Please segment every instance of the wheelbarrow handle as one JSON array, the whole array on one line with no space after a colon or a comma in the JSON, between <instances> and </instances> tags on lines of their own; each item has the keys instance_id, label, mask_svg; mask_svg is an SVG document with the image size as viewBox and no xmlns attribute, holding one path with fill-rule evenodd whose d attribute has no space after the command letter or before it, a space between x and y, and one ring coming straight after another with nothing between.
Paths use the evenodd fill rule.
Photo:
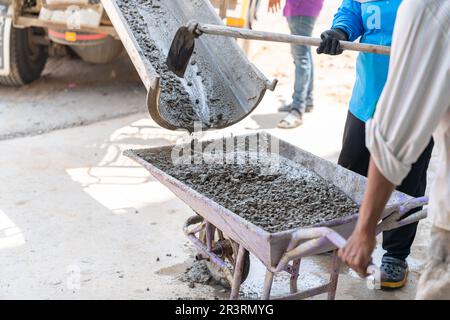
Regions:
<instances>
[{"instance_id":1,"label":"wheelbarrow handle","mask_svg":"<svg viewBox=\"0 0 450 320\"><path fill-rule=\"evenodd\" d=\"M382 221L377 227L377 233L388 231L417 222L423 219L427 218L428 213L427 209L423 209L425 210L418 211L407 217L402 219L399 219L397 215L395 216L389 217Z\"/></svg>"},{"instance_id":2,"label":"wheelbarrow handle","mask_svg":"<svg viewBox=\"0 0 450 320\"><path fill-rule=\"evenodd\" d=\"M414 213L410 215L405 218L402 218L404 215L413 209L421 207L428 204L428 197L421 197L412 199L404 203L397 209L393 211L393 213L386 217L383 221L378 224L377 229L377 234L381 232L392 230L421 220L427 218L427 209L422 210Z\"/></svg>"},{"instance_id":3,"label":"wheelbarrow handle","mask_svg":"<svg viewBox=\"0 0 450 320\"><path fill-rule=\"evenodd\" d=\"M274 271L279 272L285 268L289 262L300 257L304 257L320 248L321 247L326 245L330 242L338 248L340 249L345 247L348 241L337 232L330 228L324 227L317 227L319 228L302 229L293 234L290 245L288 247L287 251L283 256ZM367 267L367 273L375 276L379 274L379 269L374 265L372 264ZM298 243L303 240L307 240L300 244Z\"/></svg>"},{"instance_id":4,"label":"wheelbarrow handle","mask_svg":"<svg viewBox=\"0 0 450 320\"><path fill-rule=\"evenodd\" d=\"M400 217L401 217L408 212L413 209L427 205L429 201L428 197L424 196L424 197L415 198L408 201L402 204L399 209Z\"/></svg>"},{"instance_id":5,"label":"wheelbarrow handle","mask_svg":"<svg viewBox=\"0 0 450 320\"><path fill-rule=\"evenodd\" d=\"M341 249L345 247L347 243L347 240L338 233L335 231L329 228L329 232L326 236L330 242L332 242L337 248ZM371 275L375 275L379 273L379 268L372 263L367 267L367 274Z\"/></svg>"}]
</instances>

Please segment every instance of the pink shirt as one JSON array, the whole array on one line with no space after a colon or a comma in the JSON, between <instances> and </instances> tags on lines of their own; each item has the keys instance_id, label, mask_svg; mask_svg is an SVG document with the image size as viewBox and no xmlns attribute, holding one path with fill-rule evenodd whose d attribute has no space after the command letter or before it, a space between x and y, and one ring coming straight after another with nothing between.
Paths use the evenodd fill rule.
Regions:
<instances>
[{"instance_id":1,"label":"pink shirt","mask_svg":"<svg viewBox=\"0 0 450 320\"><path fill-rule=\"evenodd\" d=\"M284 9L284 14L286 17L301 16L318 17L320 13L323 6L323 0L286 0L286 5Z\"/></svg>"}]
</instances>

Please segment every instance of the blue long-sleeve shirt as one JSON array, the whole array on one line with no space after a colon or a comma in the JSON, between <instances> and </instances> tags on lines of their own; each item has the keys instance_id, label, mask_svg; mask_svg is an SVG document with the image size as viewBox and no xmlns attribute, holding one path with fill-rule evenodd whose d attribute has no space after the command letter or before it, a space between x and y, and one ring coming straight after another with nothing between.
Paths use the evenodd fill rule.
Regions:
<instances>
[{"instance_id":1,"label":"blue long-sleeve shirt","mask_svg":"<svg viewBox=\"0 0 450 320\"><path fill-rule=\"evenodd\" d=\"M392 41L392 36L396 18L397 12L402 0L344 0L334 18L332 27L344 30L349 35L349 41L354 41L360 37L360 42L371 44L390 46ZM357 63L357 72L355 85L349 107L350 112L359 119L365 122L373 116L376 106L387 80L389 65L389 56L369 53L361 53L358 58Z\"/></svg>"}]
</instances>

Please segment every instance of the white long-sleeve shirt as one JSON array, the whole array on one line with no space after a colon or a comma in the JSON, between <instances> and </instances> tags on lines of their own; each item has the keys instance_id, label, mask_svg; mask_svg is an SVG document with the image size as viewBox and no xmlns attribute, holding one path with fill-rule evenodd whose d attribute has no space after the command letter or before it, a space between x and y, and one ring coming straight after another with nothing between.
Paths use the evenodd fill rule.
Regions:
<instances>
[{"instance_id":1,"label":"white long-sleeve shirt","mask_svg":"<svg viewBox=\"0 0 450 320\"><path fill-rule=\"evenodd\" d=\"M373 118L366 123L366 143L377 166L386 178L394 184L399 185L409 172L413 163L415 163L433 136L439 156L439 166L434 183L431 189L429 213L436 226L450 231L450 0L405 0L399 10L394 33L389 77Z\"/></svg>"}]
</instances>

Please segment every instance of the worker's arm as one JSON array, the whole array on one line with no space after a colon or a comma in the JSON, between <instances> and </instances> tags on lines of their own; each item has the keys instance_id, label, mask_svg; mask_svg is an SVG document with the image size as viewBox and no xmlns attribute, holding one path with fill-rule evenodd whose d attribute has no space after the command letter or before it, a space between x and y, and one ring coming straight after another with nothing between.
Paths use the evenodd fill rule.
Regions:
<instances>
[{"instance_id":1,"label":"worker's arm","mask_svg":"<svg viewBox=\"0 0 450 320\"><path fill-rule=\"evenodd\" d=\"M339 251L341 258L362 275L370 262L369 257L374 247L374 226L381 216L384 205L395 184L399 186L429 142L440 121L450 106L450 66L448 26L443 26L441 22L447 19L428 9L433 5L433 0L427 3L417 0L404 2L399 11L394 33L389 76L373 119L366 124L366 144L372 156L367 191L361 208L357 226L346 247Z\"/></svg>"},{"instance_id":2,"label":"worker's arm","mask_svg":"<svg viewBox=\"0 0 450 320\"><path fill-rule=\"evenodd\" d=\"M364 29L362 17L361 6L359 2L352 0L344 0L338 10L334 17L332 25L332 29L339 29L344 31L347 35L347 41L354 41L364 33Z\"/></svg>"},{"instance_id":3,"label":"worker's arm","mask_svg":"<svg viewBox=\"0 0 450 320\"><path fill-rule=\"evenodd\" d=\"M357 226L348 241L346 247L339 251L339 255L342 261L352 268L363 277L367 276L366 272L367 268L371 261L371 256L376 244L376 229L378 222L395 186L387 179L383 175L372 160L369 167L368 182L363 202L360 211Z\"/></svg>"}]
</instances>

